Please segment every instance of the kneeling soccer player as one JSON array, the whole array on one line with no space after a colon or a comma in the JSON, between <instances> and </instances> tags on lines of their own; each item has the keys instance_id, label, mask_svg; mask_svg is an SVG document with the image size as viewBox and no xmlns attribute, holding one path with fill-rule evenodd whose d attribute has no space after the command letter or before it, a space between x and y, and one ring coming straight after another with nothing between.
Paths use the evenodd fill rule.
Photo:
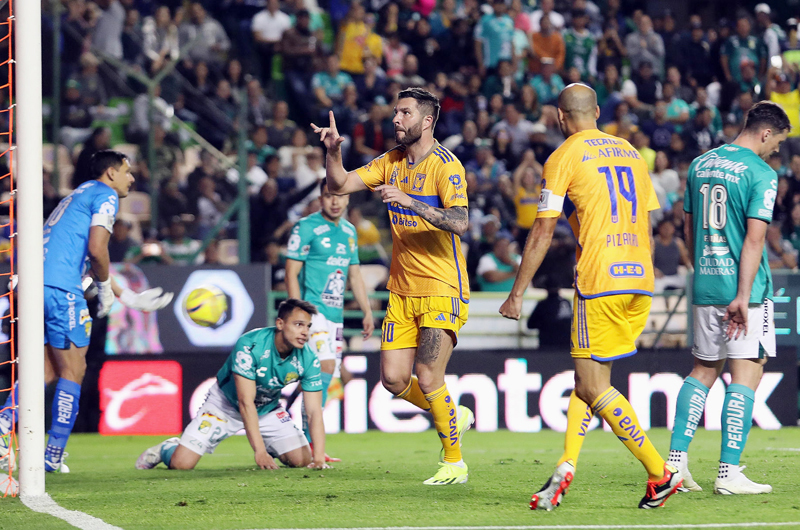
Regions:
<instances>
[{"instance_id":1,"label":"kneeling soccer player","mask_svg":"<svg viewBox=\"0 0 800 530\"><path fill-rule=\"evenodd\" d=\"M186 428L180 438L171 438L144 451L137 460L136 469L150 469L162 462L172 469L193 469L204 453L212 453L220 442L243 428L254 451L256 464L263 469L278 469L274 456L288 466L321 468L328 467L325 461L325 437L321 404L322 386L319 361L307 344L312 317L317 311L311 303L295 299L289 299L280 304L275 327L255 329L242 335L217 375L217 381L211 388L205 402L194 419ZM303 433L292 423L289 415L279 404L282 387L298 379L302 388L313 445L313 454Z\"/></svg>"}]
</instances>

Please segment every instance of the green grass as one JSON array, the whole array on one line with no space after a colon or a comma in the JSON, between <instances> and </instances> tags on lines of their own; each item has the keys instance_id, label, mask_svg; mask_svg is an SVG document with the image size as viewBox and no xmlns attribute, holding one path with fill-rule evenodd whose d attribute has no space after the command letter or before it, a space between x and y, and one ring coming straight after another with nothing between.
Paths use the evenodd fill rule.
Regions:
<instances>
[{"instance_id":1,"label":"green grass","mask_svg":"<svg viewBox=\"0 0 800 530\"><path fill-rule=\"evenodd\" d=\"M439 445L434 433L338 435L328 436L329 453L343 458L344 462L329 470L289 469L257 471L246 438L237 436L222 443L216 454L204 457L194 472L174 472L161 467L146 472L133 469L134 460L143 449L161 440L153 437L101 437L97 435L74 435L69 444L71 474L47 476L47 490L63 508L83 511L125 529L213 529L408 526L640 524L674 525L696 523L793 522L800 522L800 428L786 428L779 431L752 430L743 462L751 479L772 484L774 494L736 497L712 495L721 433L699 430L692 447L690 469L704 492L674 495L663 509L646 511L635 508L645 491L646 472L612 433L593 431L587 437L572 490L555 512L531 512L526 504L551 473L562 448L563 434L546 431L534 434L468 432L463 450L470 467L469 484L449 487L426 487L420 483L435 471ZM72 528L58 519L32 512L15 499L0 499L0 529ZM668 447L669 432L656 428L648 434L663 455Z\"/></svg>"}]
</instances>

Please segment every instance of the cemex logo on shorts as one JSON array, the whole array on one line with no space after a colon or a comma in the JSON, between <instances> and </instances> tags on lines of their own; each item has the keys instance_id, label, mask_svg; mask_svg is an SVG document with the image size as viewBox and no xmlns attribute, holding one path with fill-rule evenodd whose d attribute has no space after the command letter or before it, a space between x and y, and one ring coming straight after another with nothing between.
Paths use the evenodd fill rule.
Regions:
<instances>
[{"instance_id":1,"label":"cemex logo on shorts","mask_svg":"<svg viewBox=\"0 0 800 530\"><path fill-rule=\"evenodd\" d=\"M107 361L101 370L99 380L101 419L98 432L105 435L166 435L180 433L182 429L182 367L177 361Z\"/></svg>"}]
</instances>

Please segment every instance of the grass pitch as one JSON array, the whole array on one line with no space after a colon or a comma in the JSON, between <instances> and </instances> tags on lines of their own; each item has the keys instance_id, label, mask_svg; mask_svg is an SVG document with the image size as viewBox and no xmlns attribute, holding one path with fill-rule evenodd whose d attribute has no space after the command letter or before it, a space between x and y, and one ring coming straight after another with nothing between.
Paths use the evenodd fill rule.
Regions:
<instances>
[{"instance_id":1,"label":"grass pitch","mask_svg":"<svg viewBox=\"0 0 800 530\"><path fill-rule=\"evenodd\" d=\"M206 455L194 472L174 472L161 467L146 472L132 467L139 453L162 439L151 437L101 437L97 435L74 435L68 444L70 475L47 475L47 490L63 508L82 511L125 529L236 529L419 526L477 526L556 525L570 527L585 525L656 525L795 522L800 526L800 428L786 428L778 431L752 430L743 460L750 479L771 484L775 491L768 495L731 497L712 494L721 433L699 430L691 448L690 469L704 492L674 495L662 509L645 511L636 507L645 490L646 473L613 434L595 430L587 436L574 483L562 506L552 512L530 512L527 502L551 474L562 447L563 434L547 431L533 434L468 432L463 450L471 471L468 485L429 488L421 483L436 471L439 445L434 431L415 434L339 434L328 437L328 452L345 460L330 470L286 469L275 471L257 470L247 440L242 435L222 442L215 455ZM64 529L73 527L58 519L30 511L17 499L0 499L0 529ZM656 428L648 433L663 456L667 453L670 432Z\"/></svg>"}]
</instances>

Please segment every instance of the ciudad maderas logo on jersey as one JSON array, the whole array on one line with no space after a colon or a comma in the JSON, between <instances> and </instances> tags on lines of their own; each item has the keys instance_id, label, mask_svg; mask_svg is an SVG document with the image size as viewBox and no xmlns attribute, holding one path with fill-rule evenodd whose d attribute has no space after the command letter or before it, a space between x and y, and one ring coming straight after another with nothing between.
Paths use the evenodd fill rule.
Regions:
<instances>
[{"instance_id":1,"label":"ciudad maderas logo on jersey","mask_svg":"<svg viewBox=\"0 0 800 530\"><path fill-rule=\"evenodd\" d=\"M335 271L329 274L323 290L321 296L322 301L326 306L338 308L342 308L345 288L345 277L343 271L340 269L336 269Z\"/></svg>"}]
</instances>

